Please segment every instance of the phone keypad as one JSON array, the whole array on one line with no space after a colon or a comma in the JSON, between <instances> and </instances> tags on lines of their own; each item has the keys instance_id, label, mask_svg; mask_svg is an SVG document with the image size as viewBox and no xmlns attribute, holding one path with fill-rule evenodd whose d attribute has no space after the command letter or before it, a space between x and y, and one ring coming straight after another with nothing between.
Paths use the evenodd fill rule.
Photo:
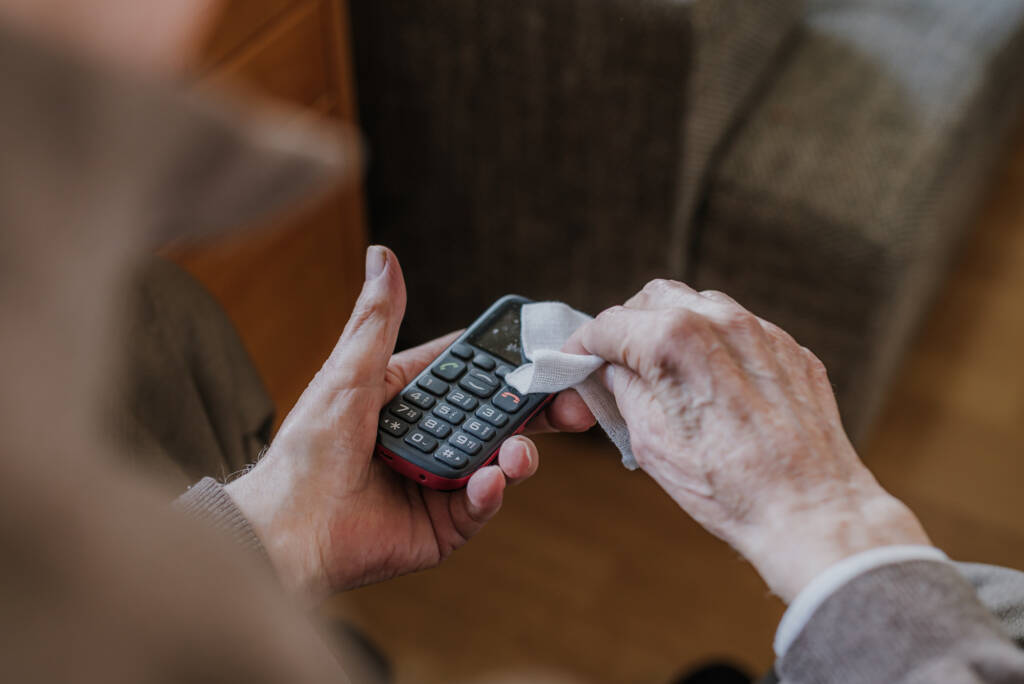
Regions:
<instances>
[{"instance_id":1,"label":"phone keypad","mask_svg":"<svg viewBox=\"0 0 1024 684\"><path fill-rule=\"evenodd\" d=\"M497 359L468 345L460 343L454 346L417 379L413 387L389 405L380 422L380 434L402 439L405 443L426 454L431 454L435 460L454 470L466 469L478 454L491 454L499 441L509 435L510 415L518 412L529 400L501 381L513 368Z\"/></svg>"}]
</instances>

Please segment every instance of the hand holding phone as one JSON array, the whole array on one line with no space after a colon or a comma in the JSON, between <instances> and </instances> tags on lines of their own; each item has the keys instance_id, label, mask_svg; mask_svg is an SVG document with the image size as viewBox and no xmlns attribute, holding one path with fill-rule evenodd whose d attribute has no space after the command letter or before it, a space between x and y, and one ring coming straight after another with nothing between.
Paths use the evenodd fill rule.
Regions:
<instances>
[{"instance_id":1,"label":"hand holding phone","mask_svg":"<svg viewBox=\"0 0 1024 684\"><path fill-rule=\"evenodd\" d=\"M494 461L503 440L523 431L529 420L541 410L553 396L544 394L521 395L504 382L504 377L525 361L521 352L520 311L527 298L508 294L496 302L429 366L400 392L381 412L376 453L390 467L407 477L433 489L450 490L465 486L473 472Z\"/></svg>"}]
</instances>

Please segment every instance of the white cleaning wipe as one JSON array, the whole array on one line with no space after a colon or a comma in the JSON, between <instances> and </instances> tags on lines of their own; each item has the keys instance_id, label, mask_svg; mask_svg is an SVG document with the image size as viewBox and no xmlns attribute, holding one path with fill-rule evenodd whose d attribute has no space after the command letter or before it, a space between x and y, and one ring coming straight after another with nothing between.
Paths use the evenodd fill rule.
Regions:
<instances>
[{"instance_id":1,"label":"white cleaning wipe","mask_svg":"<svg viewBox=\"0 0 1024 684\"><path fill-rule=\"evenodd\" d=\"M506 381L520 393L553 393L572 388L578 392L606 433L622 454L623 466L634 471L638 466L632 452L628 429L613 396L593 374L606 363L597 356L569 354L559 351L576 329L593 319L560 302L528 303L522 307L521 322L523 354L531 363L518 368L506 377Z\"/></svg>"}]
</instances>

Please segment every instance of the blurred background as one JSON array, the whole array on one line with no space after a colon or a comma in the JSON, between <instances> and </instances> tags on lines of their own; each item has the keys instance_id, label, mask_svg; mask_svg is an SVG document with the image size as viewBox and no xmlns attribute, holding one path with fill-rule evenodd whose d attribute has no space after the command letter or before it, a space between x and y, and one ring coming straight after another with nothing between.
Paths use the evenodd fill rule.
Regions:
<instances>
[{"instance_id":1,"label":"blurred background","mask_svg":"<svg viewBox=\"0 0 1024 684\"><path fill-rule=\"evenodd\" d=\"M198 72L200 88L239 86L362 129L369 156L366 179L274 229L167 253L208 287L231 317L283 418L334 344L362 282L363 251L369 240L389 245L401 258L410 291L402 342L409 345L466 324L502 293L561 299L591 313L623 300L654 276L725 291L758 314L781 325L826 361L849 432L883 485L911 504L937 543L953 557L1024 568L1024 524L1017 503L1024 470L1024 121L1024 4L1017 0L522 0L230 0L219 17ZM495 523L441 568L336 597L324 610L361 626L393 660L400 682L453 682L547 671L557 681L664 682L693 662L724 656L762 671L770 665L773 632L784 608L737 555L689 520L641 473L627 473L601 435L543 437L540 474L513 492Z\"/></svg>"}]
</instances>

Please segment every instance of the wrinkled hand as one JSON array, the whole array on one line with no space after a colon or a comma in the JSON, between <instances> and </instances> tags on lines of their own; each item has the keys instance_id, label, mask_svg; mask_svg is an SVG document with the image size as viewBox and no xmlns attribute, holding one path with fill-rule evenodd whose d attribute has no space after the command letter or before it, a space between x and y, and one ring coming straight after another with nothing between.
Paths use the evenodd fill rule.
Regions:
<instances>
[{"instance_id":1,"label":"wrinkled hand","mask_svg":"<svg viewBox=\"0 0 1024 684\"><path fill-rule=\"evenodd\" d=\"M435 566L477 533L500 508L505 487L532 476L539 464L538 452L532 441L524 437L511 438L502 445L497 463L474 472L465 489L449 493L430 490L402 477L373 457L380 409L454 340L456 333L391 357L405 305L405 287L396 257L383 247L371 247L367 253L367 279L354 311L334 351L285 420L265 457L248 473L226 488L253 526L286 588L316 600L327 594ZM585 430L593 424L593 418L575 392L561 393L531 425L532 430Z\"/></svg>"},{"instance_id":2,"label":"wrinkled hand","mask_svg":"<svg viewBox=\"0 0 1024 684\"><path fill-rule=\"evenodd\" d=\"M884 491L857 456L842 427L833 393L823 363L777 326L757 318L721 292L697 292L678 282L653 281L623 306L609 309L575 333L566 351L596 354L612 364L604 376L629 427L634 452L641 467L699 523L731 544L752 562L771 588L785 600L791 600L815 575L842 558L881 545L930 543L918 521L904 505Z\"/></svg>"}]
</instances>

